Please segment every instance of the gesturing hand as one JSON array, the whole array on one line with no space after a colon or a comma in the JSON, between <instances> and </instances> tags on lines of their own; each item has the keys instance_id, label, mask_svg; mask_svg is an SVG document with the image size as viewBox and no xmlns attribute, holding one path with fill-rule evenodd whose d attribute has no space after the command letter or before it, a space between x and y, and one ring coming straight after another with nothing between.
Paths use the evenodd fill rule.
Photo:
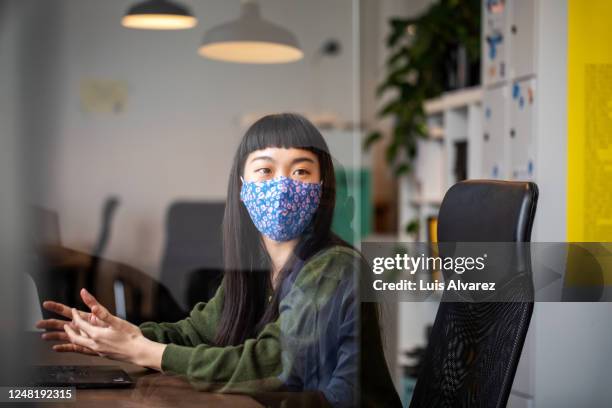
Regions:
<instances>
[{"instance_id":1,"label":"gesturing hand","mask_svg":"<svg viewBox=\"0 0 612 408\"><path fill-rule=\"evenodd\" d=\"M71 309L72 315L72 321L78 330L76 330L69 324L64 324L64 329L71 343L90 349L102 356L117 360L134 362L134 347L142 334L138 327L113 315L104 307L98 304L92 307L92 314L107 325L104 327L93 324L82 318L75 308Z\"/></svg>"},{"instance_id":2,"label":"gesturing hand","mask_svg":"<svg viewBox=\"0 0 612 408\"><path fill-rule=\"evenodd\" d=\"M161 358L166 345L154 342L144 337L139 327L127 321L113 315L91 295L91 313L95 318L86 319L75 309L71 308L72 322L76 328L69 324L64 324L64 329L69 339L71 344L89 349L101 356L116 360L124 361L139 365L161 370Z\"/></svg>"},{"instance_id":3,"label":"gesturing hand","mask_svg":"<svg viewBox=\"0 0 612 408\"><path fill-rule=\"evenodd\" d=\"M54 330L43 334L42 337L47 340L57 340L66 341L67 343L52 346L54 350L65 352L78 352L86 354L96 355L161 370L161 359L166 345L154 342L144 337L139 327L117 317L113 315L88 292L82 288L81 297L90 309L91 313L83 312L54 301L45 301L42 307L73 320L48 319L37 322L37 327Z\"/></svg>"},{"instance_id":4,"label":"gesturing hand","mask_svg":"<svg viewBox=\"0 0 612 408\"><path fill-rule=\"evenodd\" d=\"M70 321L51 318L41 320L36 323L36 327L48 330L40 336L45 340L56 341L62 341L69 342L69 338L67 334L64 330L64 325L68 323L76 330L80 330ZM43 302L42 306L46 309L72 320L72 315L71 308L61 303L48 300ZM53 350L61 352L78 352L93 355L98 355L94 351L85 347L70 343L54 345ZM99 320L94 314L82 311L78 311L79 315L85 320L97 326L105 326L106 324ZM84 288L79 292L86 305L91 309L94 305L98 303L94 297Z\"/></svg>"}]
</instances>

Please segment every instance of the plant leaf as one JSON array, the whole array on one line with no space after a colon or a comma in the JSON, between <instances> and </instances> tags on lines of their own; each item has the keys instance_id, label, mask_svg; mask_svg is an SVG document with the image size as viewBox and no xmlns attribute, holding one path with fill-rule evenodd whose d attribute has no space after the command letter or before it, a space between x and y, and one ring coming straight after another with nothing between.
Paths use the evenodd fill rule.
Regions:
<instances>
[{"instance_id":1,"label":"plant leaf","mask_svg":"<svg viewBox=\"0 0 612 408\"><path fill-rule=\"evenodd\" d=\"M419 223L417 219L413 219L407 224L405 228L405 232L409 234L414 234L418 233L419 225Z\"/></svg>"},{"instance_id":2,"label":"plant leaf","mask_svg":"<svg viewBox=\"0 0 612 408\"><path fill-rule=\"evenodd\" d=\"M399 143L398 143L394 140L387 146L385 154L386 154L386 159L388 163L392 163L395 159L397 155L399 147Z\"/></svg>"},{"instance_id":3,"label":"plant leaf","mask_svg":"<svg viewBox=\"0 0 612 408\"><path fill-rule=\"evenodd\" d=\"M412 167L410 163L406 162L401 164L395 168L394 172L396 176L401 176L401 175L410 173L412 171Z\"/></svg>"},{"instance_id":4,"label":"plant leaf","mask_svg":"<svg viewBox=\"0 0 612 408\"><path fill-rule=\"evenodd\" d=\"M380 131L373 131L368 134L363 143L363 147L364 151L368 151L372 144L374 144L374 143L382 138L382 135Z\"/></svg>"},{"instance_id":5,"label":"plant leaf","mask_svg":"<svg viewBox=\"0 0 612 408\"><path fill-rule=\"evenodd\" d=\"M389 50L389 55L385 62L386 76L377 87L376 92L377 97L385 96L385 103L377 113L378 117L391 117L393 121L393 129L390 142L385 151L387 161L396 175L412 171L412 163L417 155L417 143L420 138L428 137L427 116L423 109L425 100L439 96L445 89L448 80L447 75L453 65L454 55L458 46L463 46L467 53L467 60L470 65L476 63L480 57L481 11L481 0L437 0L415 19L395 18L388 20L389 33L386 39ZM381 137L369 135L364 144L369 146ZM414 30L407 30L413 24Z\"/></svg>"}]
</instances>

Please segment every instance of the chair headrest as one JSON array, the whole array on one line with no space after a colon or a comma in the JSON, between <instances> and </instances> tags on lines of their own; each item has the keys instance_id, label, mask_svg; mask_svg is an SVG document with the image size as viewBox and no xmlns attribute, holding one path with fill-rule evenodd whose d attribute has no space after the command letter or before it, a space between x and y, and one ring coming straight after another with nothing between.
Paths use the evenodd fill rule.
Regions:
<instances>
[{"instance_id":1,"label":"chair headrest","mask_svg":"<svg viewBox=\"0 0 612 408\"><path fill-rule=\"evenodd\" d=\"M446 242L529 242L537 203L538 193L537 185L532 182L488 180L466 180L453 185L446 193L440 208L438 224L438 241Z\"/></svg>"}]
</instances>

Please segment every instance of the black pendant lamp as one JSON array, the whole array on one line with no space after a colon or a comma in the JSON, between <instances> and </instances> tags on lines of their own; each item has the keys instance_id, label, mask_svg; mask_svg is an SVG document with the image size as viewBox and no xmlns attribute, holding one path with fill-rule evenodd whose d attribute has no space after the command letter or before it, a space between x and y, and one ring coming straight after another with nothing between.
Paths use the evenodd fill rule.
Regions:
<instances>
[{"instance_id":1,"label":"black pendant lamp","mask_svg":"<svg viewBox=\"0 0 612 408\"><path fill-rule=\"evenodd\" d=\"M167 0L149 0L137 4L131 7L127 12L122 19L122 25L127 28L157 30L171 30L188 29L196 26L197 20L186 7Z\"/></svg>"}]
</instances>

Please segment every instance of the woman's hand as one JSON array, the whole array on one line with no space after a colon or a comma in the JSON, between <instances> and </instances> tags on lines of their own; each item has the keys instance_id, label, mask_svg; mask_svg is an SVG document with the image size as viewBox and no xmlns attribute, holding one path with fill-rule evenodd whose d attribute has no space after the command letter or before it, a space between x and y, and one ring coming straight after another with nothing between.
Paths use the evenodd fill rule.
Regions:
<instances>
[{"instance_id":1,"label":"woman's hand","mask_svg":"<svg viewBox=\"0 0 612 408\"><path fill-rule=\"evenodd\" d=\"M71 309L72 324L77 327L76 331L71 324L64 324L63 327L69 340L72 345L91 350L101 356L120 361L124 361L158 370L161 370L161 359L166 345L154 342L143 336L141 331L136 325L112 315L109 311L90 295L92 302L90 306L94 319L83 316L75 309Z\"/></svg>"},{"instance_id":2,"label":"woman's hand","mask_svg":"<svg viewBox=\"0 0 612 408\"><path fill-rule=\"evenodd\" d=\"M38 321L35 327L51 330L42 334L42 339L65 341L66 343L54 345L53 350L60 352L77 352L85 354L106 357L117 360L129 362L161 371L161 358L166 345L151 341L144 337L138 327L113 315L90 294L84 287L80 293L84 303L91 309L91 313L80 311L57 302L51 301L43 302L43 308L73 320L47 319Z\"/></svg>"},{"instance_id":3,"label":"woman's hand","mask_svg":"<svg viewBox=\"0 0 612 408\"><path fill-rule=\"evenodd\" d=\"M44 340L69 342L68 334L64 331L64 325L68 323L72 326L74 330L80 330L70 321L50 318L41 320L36 323L36 327L47 330L41 336ZM72 318L71 308L61 303L47 300L43 302L42 307L57 314L70 319ZM61 352L78 352L91 355L98 355L94 351L87 348L70 343L66 344L53 345L53 350ZM106 325L98 319L91 313L82 311L78 311L79 315L84 319L95 325L104 326ZM80 293L83 300L91 309L97 302L93 296L83 288Z\"/></svg>"}]
</instances>

